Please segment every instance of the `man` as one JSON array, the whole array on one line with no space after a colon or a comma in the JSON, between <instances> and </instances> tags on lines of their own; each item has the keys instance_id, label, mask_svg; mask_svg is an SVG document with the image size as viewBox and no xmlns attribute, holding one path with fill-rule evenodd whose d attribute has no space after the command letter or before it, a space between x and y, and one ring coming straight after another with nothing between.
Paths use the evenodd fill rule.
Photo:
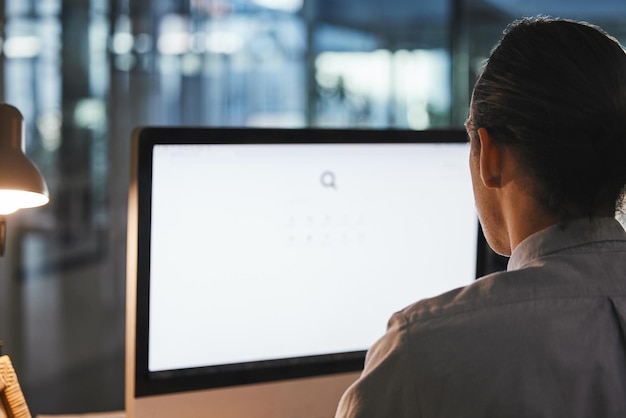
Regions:
<instances>
[{"instance_id":1,"label":"man","mask_svg":"<svg viewBox=\"0 0 626 418\"><path fill-rule=\"evenodd\" d=\"M626 179L626 55L618 43L599 29L588 24L548 18L530 18L512 23L491 55L474 89L467 126L470 143L470 169L479 218L490 246L499 254L510 255L507 271L489 275L468 286L410 306L391 317L387 333L369 350L362 375L343 396L336 417L626 417L626 232L615 219L616 210L623 202Z\"/></svg>"}]
</instances>

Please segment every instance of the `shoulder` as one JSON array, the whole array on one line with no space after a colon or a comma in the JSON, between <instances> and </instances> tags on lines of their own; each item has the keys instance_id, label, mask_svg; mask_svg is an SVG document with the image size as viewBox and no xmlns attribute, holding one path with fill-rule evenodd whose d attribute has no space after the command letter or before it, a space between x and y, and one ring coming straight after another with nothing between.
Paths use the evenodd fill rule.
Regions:
<instances>
[{"instance_id":1,"label":"shoulder","mask_svg":"<svg viewBox=\"0 0 626 418\"><path fill-rule=\"evenodd\" d=\"M390 329L394 327L414 331L422 325L441 322L450 326L459 323L485 319L495 315L502 320L503 315L516 316L517 312L528 312L530 304L536 308L542 306L556 306L555 301L579 301L583 299L593 299L604 298L608 295L626 295L626 246L622 245L618 249L606 249L602 251L591 251L586 248L579 247L567 253L556 253L537 258L520 270L503 271L484 276L468 286L452 290L435 297L421 300L410 305L394 314L389 322Z\"/></svg>"},{"instance_id":2,"label":"shoulder","mask_svg":"<svg viewBox=\"0 0 626 418\"><path fill-rule=\"evenodd\" d=\"M340 404L337 416L366 418L383 416L406 417L422 416L422 408L433 400L423 398L426 386L449 375L446 364L450 353L446 345L454 344L454 340L446 337L457 333L452 329L463 326L450 323L448 319L456 317L462 318L461 312L474 310L475 296L469 296L474 292L483 292L484 284L451 291L434 298L420 301L394 314L389 321L387 331L368 351L362 375L344 395Z\"/></svg>"},{"instance_id":3,"label":"shoulder","mask_svg":"<svg viewBox=\"0 0 626 418\"><path fill-rule=\"evenodd\" d=\"M518 272L497 272L484 277L467 286L451 290L435 297L424 299L416 302L395 313L391 318L388 325L389 329L397 328L405 331L420 322L429 321L435 321L485 309L491 306L508 303L521 298L517 284L525 274Z\"/></svg>"}]
</instances>

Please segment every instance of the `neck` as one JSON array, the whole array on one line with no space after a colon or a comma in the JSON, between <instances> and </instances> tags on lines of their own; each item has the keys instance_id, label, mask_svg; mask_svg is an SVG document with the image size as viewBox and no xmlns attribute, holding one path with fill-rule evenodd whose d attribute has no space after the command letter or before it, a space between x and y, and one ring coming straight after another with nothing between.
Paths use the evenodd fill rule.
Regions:
<instances>
[{"instance_id":1,"label":"neck","mask_svg":"<svg viewBox=\"0 0 626 418\"><path fill-rule=\"evenodd\" d=\"M511 252L525 239L531 235L553 225L559 223L559 218L544 208L526 188L521 188L516 182L512 182L507 189L502 191L506 196L502 201L505 226L507 228L510 248Z\"/></svg>"}]
</instances>

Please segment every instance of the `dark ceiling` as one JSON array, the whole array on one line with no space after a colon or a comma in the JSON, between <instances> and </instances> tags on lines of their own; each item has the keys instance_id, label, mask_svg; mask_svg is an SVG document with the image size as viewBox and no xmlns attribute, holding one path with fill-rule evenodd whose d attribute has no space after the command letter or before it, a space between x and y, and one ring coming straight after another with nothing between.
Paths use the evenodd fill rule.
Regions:
<instances>
[{"instance_id":1,"label":"dark ceiling","mask_svg":"<svg viewBox=\"0 0 626 418\"><path fill-rule=\"evenodd\" d=\"M371 34L388 43L387 47L398 48L407 46L418 47L420 43L433 47L445 40L450 31L450 26L452 22L453 4L457 4L464 8L461 15L466 18L471 30L472 25L478 27L493 24L500 32L509 21L521 17L541 14L588 21L599 25L616 36L626 35L626 0L391 0L314 0L315 9L313 18L315 22L321 22L345 28L351 28Z\"/></svg>"},{"instance_id":2,"label":"dark ceiling","mask_svg":"<svg viewBox=\"0 0 626 418\"><path fill-rule=\"evenodd\" d=\"M382 25L400 28L422 24L438 24L449 22L452 3L462 4L468 14L480 19L480 13L488 11L492 14L507 16L511 19L532 15L543 14L547 15L600 22L619 18L626 24L626 0L468 0L464 1L454 0L321 0L315 2L317 7L315 20L370 30Z\"/></svg>"}]
</instances>

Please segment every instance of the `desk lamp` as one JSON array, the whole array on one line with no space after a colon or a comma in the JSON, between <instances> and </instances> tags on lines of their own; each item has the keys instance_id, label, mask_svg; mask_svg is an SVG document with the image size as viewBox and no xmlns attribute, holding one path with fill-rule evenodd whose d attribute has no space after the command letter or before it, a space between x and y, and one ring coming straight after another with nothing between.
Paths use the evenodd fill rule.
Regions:
<instances>
[{"instance_id":1,"label":"desk lamp","mask_svg":"<svg viewBox=\"0 0 626 418\"><path fill-rule=\"evenodd\" d=\"M0 105L0 257L4 254L6 235L6 220L5 216L18 210L24 208L38 207L47 204L49 200L48 188L39 170L25 155L24 120L19 110L12 106L4 103Z\"/></svg>"},{"instance_id":2,"label":"desk lamp","mask_svg":"<svg viewBox=\"0 0 626 418\"><path fill-rule=\"evenodd\" d=\"M6 235L6 220L5 216L20 209L41 206L47 204L49 200L47 186L39 170L25 155L24 122L22 115L15 107L7 104L0 104L0 256L4 254ZM6 416L14 418L32 418L25 400L16 375L8 355L0 355L0 416Z\"/></svg>"}]
</instances>

